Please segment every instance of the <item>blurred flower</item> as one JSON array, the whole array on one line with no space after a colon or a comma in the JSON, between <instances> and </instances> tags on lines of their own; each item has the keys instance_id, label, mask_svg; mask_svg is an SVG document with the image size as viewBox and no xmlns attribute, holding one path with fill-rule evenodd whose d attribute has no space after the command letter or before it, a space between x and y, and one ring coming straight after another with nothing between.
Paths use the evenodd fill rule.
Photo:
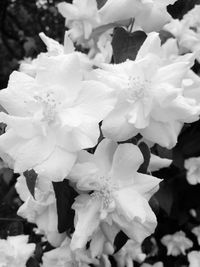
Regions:
<instances>
[{"instance_id":1,"label":"blurred flower","mask_svg":"<svg viewBox=\"0 0 200 267\"><path fill-rule=\"evenodd\" d=\"M157 143L164 147L171 148L176 144L178 135L184 123L198 120L200 111L199 107L194 99L188 98L183 95L182 83L186 73L188 72L194 59L190 57L185 58L180 61L168 62L161 55L162 51L159 36L155 33L150 33L141 47L138 53L135 61L129 60L119 64L102 64L102 69L95 70L97 79L112 87L115 91L118 101L114 109L103 121L102 128L103 134L108 138L118 141L124 141L140 133L146 139L152 142Z\"/></svg>"},{"instance_id":2,"label":"blurred flower","mask_svg":"<svg viewBox=\"0 0 200 267\"><path fill-rule=\"evenodd\" d=\"M200 157L194 157L190 158L186 160L185 159L184 166L187 171L186 176L188 183L189 183L193 185L200 183Z\"/></svg>"},{"instance_id":3,"label":"blurred flower","mask_svg":"<svg viewBox=\"0 0 200 267\"><path fill-rule=\"evenodd\" d=\"M30 236L24 235L20 235L16 236L8 236L7 240L1 239L0 240L0 266L5 267L17 267L15 266L22 267L26 267L26 263L27 261L31 256L34 252L35 248L35 244L32 243L28 244L28 237Z\"/></svg>"},{"instance_id":4,"label":"blurred flower","mask_svg":"<svg viewBox=\"0 0 200 267\"><path fill-rule=\"evenodd\" d=\"M84 247L101 222L106 222L111 225L114 224L132 239L140 243L149 235L154 231L157 223L156 218L149 205L148 201L153 194L157 191L158 185L161 180L149 175L145 175L137 172L138 168L143 162L143 157L138 147L131 144L124 144L117 146L117 144L105 138L98 146L93 156L86 152L80 153L79 160L70 173L68 178L73 182L75 182L78 189L86 192L77 197L73 205L75 212L75 231L72 237L71 248L75 249ZM86 193L94 191L90 195Z\"/></svg>"},{"instance_id":5,"label":"blurred flower","mask_svg":"<svg viewBox=\"0 0 200 267\"><path fill-rule=\"evenodd\" d=\"M120 251L115 254L114 255L115 260L117 261L117 266L119 267L123 267L128 266L130 267L134 265L132 264L133 260L139 262L139 263L143 262L146 257L146 254L143 253L141 249L141 244L136 242L132 240L128 240L126 244L120 250Z\"/></svg>"},{"instance_id":6,"label":"blurred flower","mask_svg":"<svg viewBox=\"0 0 200 267\"><path fill-rule=\"evenodd\" d=\"M192 233L196 235L199 246L200 244L200 226L196 226L198 227L194 227L192 230Z\"/></svg>"},{"instance_id":7,"label":"blurred flower","mask_svg":"<svg viewBox=\"0 0 200 267\"><path fill-rule=\"evenodd\" d=\"M71 4L64 2L58 4L58 9L62 16L66 18L65 25L70 29L69 32L72 39L75 42L82 43L80 42L84 39L89 39L90 36L93 28L97 27L100 22L100 18L99 18L96 0L73 0L73 3Z\"/></svg>"},{"instance_id":8,"label":"blurred flower","mask_svg":"<svg viewBox=\"0 0 200 267\"><path fill-rule=\"evenodd\" d=\"M162 244L166 246L167 248L167 255L177 256L181 254L185 254L185 250L186 250L192 247L193 246L193 242L184 235L186 234L182 231L178 231L180 232L177 232L172 235L168 235L164 236L161 240Z\"/></svg>"},{"instance_id":9,"label":"blurred flower","mask_svg":"<svg viewBox=\"0 0 200 267\"><path fill-rule=\"evenodd\" d=\"M188 256L189 266L190 267L199 267L200 265L200 252L198 251L193 251L189 252L187 256Z\"/></svg>"},{"instance_id":10,"label":"blurred flower","mask_svg":"<svg viewBox=\"0 0 200 267\"><path fill-rule=\"evenodd\" d=\"M35 79L22 73L15 71L11 74L7 88L0 91L0 102L9 114L0 112L0 121L7 123L6 133L0 136L0 150L4 153L8 154L14 161L14 171L20 173L33 168L38 174L51 180L59 181L66 177L73 165L76 159L76 152L82 149L92 147L96 145L100 133L98 124L113 108L115 100L110 94L112 90L100 82L89 80L83 82L79 59L75 52L65 56L49 57L41 61Z\"/></svg>"}]
</instances>

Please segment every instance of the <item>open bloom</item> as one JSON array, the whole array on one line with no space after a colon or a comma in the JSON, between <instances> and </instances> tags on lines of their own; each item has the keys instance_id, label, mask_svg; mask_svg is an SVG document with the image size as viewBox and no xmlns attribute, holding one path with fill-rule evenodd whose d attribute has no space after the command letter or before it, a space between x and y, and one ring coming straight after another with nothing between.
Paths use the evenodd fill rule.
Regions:
<instances>
[{"instance_id":1,"label":"open bloom","mask_svg":"<svg viewBox=\"0 0 200 267\"><path fill-rule=\"evenodd\" d=\"M144 31L149 32L154 31L158 31L162 29L163 25L171 20L171 16L169 14L166 9L167 5L173 4L177 0L158 1L160 0L147 0L149 1L143 0L138 1L136 0L127 0L123 1L117 0L108 0L103 7L99 10L99 14L101 18L102 23L106 24L109 23L113 23L119 21L127 20L131 18L135 18L135 24L143 29Z\"/></svg>"},{"instance_id":2,"label":"open bloom","mask_svg":"<svg viewBox=\"0 0 200 267\"><path fill-rule=\"evenodd\" d=\"M97 26L100 22L100 18L97 11L98 11L97 6L96 0L73 0L73 3L71 4L63 2L58 4L58 9L61 14L66 18L66 22L65 22L67 27L70 28L70 35L73 41L78 41L79 43L81 39L89 39L90 36L93 28L97 27Z\"/></svg>"},{"instance_id":3,"label":"open bloom","mask_svg":"<svg viewBox=\"0 0 200 267\"><path fill-rule=\"evenodd\" d=\"M21 267L25 267L26 265L27 260L33 255L35 248L35 244L32 243L28 244L28 236L26 235L20 235L16 236L10 236L6 239L8 240L0 239L0 266L5 267L17 267L15 266Z\"/></svg>"},{"instance_id":4,"label":"open bloom","mask_svg":"<svg viewBox=\"0 0 200 267\"><path fill-rule=\"evenodd\" d=\"M178 232L177 232L172 235L168 235L164 236L161 240L162 244L166 246L167 248L167 255L177 256L181 254L185 254L185 250L186 250L192 247L193 246L193 242L185 236L185 233L181 231L180 231Z\"/></svg>"},{"instance_id":5,"label":"open bloom","mask_svg":"<svg viewBox=\"0 0 200 267\"><path fill-rule=\"evenodd\" d=\"M89 239L91 239L92 234L97 230L99 225L104 222L116 226L127 234L132 239L140 242L154 231L157 221L155 216L148 203L149 198L158 190L158 185L161 180L149 175L137 173L137 170L143 161L143 157L138 147L131 144L123 144L119 146L114 142L105 138L98 146L94 155L84 152L80 154L79 160L69 175L69 179L76 183L77 188L85 193L77 197L73 206L76 214L75 219L75 232L73 233L71 245L72 249L83 248ZM90 195L86 193L93 191Z\"/></svg>"},{"instance_id":6,"label":"open bloom","mask_svg":"<svg viewBox=\"0 0 200 267\"><path fill-rule=\"evenodd\" d=\"M192 58L185 58L180 61L167 62L160 53L162 52L159 36L155 33L150 33L141 47L138 53L135 61L129 60L119 64L102 64L102 69L95 70L97 78L114 89L118 101L114 109L104 120L102 125L103 135L117 141L124 141L140 133L146 139L152 142L160 144L162 146L170 148L176 144L178 135L182 127L184 122L191 122L199 119L199 107L194 99L185 97L183 91L182 83L185 75L190 69Z\"/></svg>"},{"instance_id":7,"label":"open bloom","mask_svg":"<svg viewBox=\"0 0 200 267\"><path fill-rule=\"evenodd\" d=\"M82 149L95 146L99 136L99 123L114 107L115 99L109 95L112 90L103 84L92 80L83 81L79 58L76 54L72 53L66 56L48 57L41 61L35 79L27 75L16 71L11 74L8 87L0 92L0 102L9 114L2 112L0 114L0 121L7 123L6 133L0 136L0 152L5 153L14 160L14 171L20 173L33 168L38 174L51 180L62 180L70 171L76 159L76 152Z\"/></svg>"}]
</instances>

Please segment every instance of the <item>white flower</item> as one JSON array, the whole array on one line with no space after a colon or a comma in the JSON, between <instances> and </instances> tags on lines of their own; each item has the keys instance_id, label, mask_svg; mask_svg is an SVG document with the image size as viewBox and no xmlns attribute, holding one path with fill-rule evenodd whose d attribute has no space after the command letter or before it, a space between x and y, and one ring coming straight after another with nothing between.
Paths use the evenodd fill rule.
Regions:
<instances>
[{"instance_id":1,"label":"white flower","mask_svg":"<svg viewBox=\"0 0 200 267\"><path fill-rule=\"evenodd\" d=\"M98 261L94 259L90 259L87 252L88 251L80 250L76 252L72 252L69 245L70 244L70 240L67 236L66 238L63 242L60 247L44 253L42 259L43 265L42 263L41 267L72 267L76 264L81 267L83 266L85 267L90 266L89 264L93 263L98 263Z\"/></svg>"},{"instance_id":2,"label":"white flower","mask_svg":"<svg viewBox=\"0 0 200 267\"><path fill-rule=\"evenodd\" d=\"M70 35L73 41L77 42L78 40L79 44L83 39L89 39L90 36L92 32L93 28L96 28L100 22L100 18L99 18L96 0L73 0L73 3L71 4L63 2L58 4L58 9L61 14L66 18L66 22L65 22L67 27L70 28Z\"/></svg>"},{"instance_id":3,"label":"white flower","mask_svg":"<svg viewBox=\"0 0 200 267\"><path fill-rule=\"evenodd\" d=\"M179 46L182 52L189 51L195 52L197 60L200 60L200 20L199 16L200 8L197 4L194 8L184 15L182 20L172 20L169 24L165 25L165 29L172 33L177 39L179 44Z\"/></svg>"},{"instance_id":4,"label":"white flower","mask_svg":"<svg viewBox=\"0 0 200 267\"><path fill-rule=\"evenodd\" d=\"M188 183L189 183L193 185L200 183L200 157L194 157L190 158L186 160L185 159L184 166L187 171L186 176Z\"/></svg>"},{"instance_id":5,"label":"white flower","mask_svg":"<svg viewBox=\"0 0 200 267\"><path fill-rule=\"evenodd\" d=\"M200 252L198 251L192 251L188 253L188 255L189 267L199 267L200 265Z\"/></svg>"},{"instance_id":6,"label":"white flower","mask_svg":"<svg viewBox=\"0 0 200 267\"><path fill-rule=\"evenodd\" d=\"M137 170L143 161L143 157L138 147L131 144L124 144L117 146L117 144L109 140L105 139L98 145L94 155L84 152L80 154L79 162L75 166L69 175L69 179L76 183L78 189L87 192L77 197L73 206L76 214L75 219L75 231L72 237L71 248L75 249L84 247L101 222L105 222L116 225L120 229L124 231L129 237L138 242L140 242L154 231L157 223L156 218L149 205L148 201L153 194L157 191L160 180L152 176L137 173ZM93 194L85 194L92 190Z\"/></svg>"},{"instance_id":7,"label":"white flower","mask_svg":"<svg viewBox=\"0 0 200 267\"><path fill-rule=\"evenodd\" d=\"M163 263L162 262L158 262L153 264L144 263L140 266L142 267L164 267Z\"/></svg>"},{"instance_id":8,"label":"white flower","mask_svg":"<svg viewBox=\"0 0 200 267\"><path fill-rule=\"evenodd\" d=\"M121 250L114 255L114 257L117 262L117 266L120 267L131 266L131 263L134 261L132 260L139 262L139 263L143 262L146 257L146 254L143 253L141 249L141 244L136 242L132 240L128 240L126 244L123 246Z\"/></svg>"},{"instance_id":9,"label":"white flower","mask_svg":"<svg viewBox=\"0 0 200 267\"><path fill-rule=\"evenodd\" d=\"M4 153L8 154L14 161L14 171L20 173L33 168L38 174L51 180L61 180L68 174L76 159L76 152L82 149L95 146L99 136L99 127L98 123L112 110L115 102L114 98L110 96L111 89L99 82L90 80L88 81L83 81L79 58L76 54L72 53L68 55L46 58L41 62L35 79L22 73L16 71L11 74L8 87L0 92L0 102L9 114L0 112L0 121L7 123L7 128L6 133L0 136L0 150Z\"/></svg>"},{"instance_id":10,"label":"white flower","mask_svg":"<svg viewBox=\"0 0 200 267\"><path fill-rule=\"evenodd\" d=\"M26 185L25 177L20 176L16 184L16 189L21 198L24 202L18 210L17 214L22 217L28 220L28 222L35 223L37 226L40 233L45 235L48 241L55 247L59 246L62 242L66 236L66 233L58 233L57 226L58 218L57 214L56 201L53 189L51 183L45 179L41 179L39 183L39 188L38 185L35 189L35 200L31 195Z\"/></svg>"},{"instance_id":11,"label":"white flower","mask_svg":"<svg viewBox=\"0 0 200 267\"><path fill-rule=\"evenodd\" d=\"M147 0L149 1L143 0L138 1L136 0L126 0L122 1L118 0L108 0L99 11L99 14L101 18L102 23L106 24L115 22L120 21L128 20L131 18L135 18L135 24L140 27L147 32L155 31L159 31L165 24L171 20L171 16L169 14L166 9L167 5L172 4L177 0L168 0L164 1L154 0Z\"/></svg>"},{"instance_id":12,"label":"white flower","mask_svg":"<svg viewBox=\"0 0 200 267\"><path fill-rule=\"evenodd\" d=\"M5 267L17 267L15 266L21 267L25 267L27 261L31 256L34 252L35 248L35 244L32 243L28 244L28 236L26 235L20 235L16 236L8 236L7 240L1 239L0 240L0 266Z\"/></svg>"},{"instance_id":13,"label":"white flower","mask_svg":"<svg viewBox=\"0 0 200 267\"><path fill-rule=\"evenodd\" d=\"M151 33L143 44L138 53L135 61L128 60L119 64L102 64L102 69L95 70L98 79L114 88L118 101L114 109L104 120L102 125L103 135L117 141L124 141L140 133L144 138L167 148L171 148L176 144L178 135L184 123L198 120L200 112L195 100L184 96L182 83L186 73L189 71L193 58L185 58L180 61L176 61L167 63L165 58L162 58L162 51L159 36L155 33Z\"/></svg>"},{"instance_id":14,"label":"white flower","mask_svg":"<svg viewBox=\"0 0 200 267\"><path fill-rule=\"evenodd\" d=\"M198 227L194 227L192 230L192 233L196 235L199 246L200 244L200 226L196 226Z\"/></svg>"},{"instance_id":15,"label":"white flower","mask_svg":"<svg viewBox=\"0 0 200 267\"><path fill-rule=\"evenodd\" d=\"M167 255L177 256L181 254L185 254L185 250L186 250L192 247L193 246L193 242L185 236L185 233L181 231L180 231L178 232L177 232L172 235L168 235L164 236L161 240L162 244L166 246L167 248Z\"/></svg>"}]
</instances>

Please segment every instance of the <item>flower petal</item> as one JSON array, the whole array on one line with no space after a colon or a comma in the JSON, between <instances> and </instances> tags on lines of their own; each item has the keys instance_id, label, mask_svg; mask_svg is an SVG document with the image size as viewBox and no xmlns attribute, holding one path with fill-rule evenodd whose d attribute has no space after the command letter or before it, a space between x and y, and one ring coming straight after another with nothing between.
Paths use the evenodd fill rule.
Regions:
<instances>
[{"instance_id":1,"label":"flower petal","mask_svg":"<svg viewBox=\"0 0 200 267\"><path fill-rule=\"evenodd\" d=\"M142 154L140 150L137 146L130 144L121 144L117 148L113 158L113 162L111 172L111 176L114 182L119 184L121 186L126 186L132 184L133 184L134 180L133 178L141 164L142 164L144 160Z\"/></svg>"},{"instance_id":2,"label":"flower petal","mask_svg":"<svg viewBox=\"0 0 200 267\"><path fill-rule=\"evenodd\" d=\"M49 157L53 150L54 150L55 144L55 140L54 140L49 136L41 137L43 136L36 136L36 137L26 142L23 143L25 144L20 146L20 147L16 153L17 153L15 161L14 168L15 172L17 172L21 173L27 170L31 169L35 167Z\"/></svg>"},{"instance_id":3,"label":"flower petal","mask_svg":"<svg viewBox=\"0 0 200 267\"><path fill-rule=\"evenodd\" d=\"M95 200L91 199L89 195L80 195L80 196L76 198L74 205L73 203L73 207L75 210L76 216L75 231L73 234L70 246L72 250L84 248L87 242L91 237L98 227L100 222L99 215L100 204L101 204L99 200Z\"/></svg>"},{"instance_id":4,"label":"flower petal","mask_svg":"<svg viewBox=\"0 0 200 267\"><path fill-rule=\"evenodd\" d=\"M134 177L134 190L135 190L140 194L144 196L148 201L152 196L159 188L159 184L162 180L150 175L143 174L139 173L137 173Z\"/></svg>"},{"instance_id":5,"label":"flower petal","mask_svg":"<svg viewBox=\"0 0 200 267\"><path fill-rule=\"evenodd\" d=\"M47 159L40 164L39 164L34 168L37 173L43 177L48 179L52 181L61 181L68 175L72 168L75 162L76 158L76 153L71 153L67 151L57 147L55 149Z\"/></svg>"},{"instance_id":6,"label":"flower petal","mask_svg":"<svg viewBox=\"0 0 200 267\"><path fill-rule=\"evenodd\" d=\"M117 213L123 215L124 217L127 221L131 221L137 218L141 223L145 222L147 216L149 211L150 207L147 200L138 192L137 192L133 186L131 187L127 187L120 190L114 192L113 196L115 200L116 204Z\"/></svg>"},{"instance_id":7,"label":"flower petal","mask_svg":"<svg viewBox=\"0 0 200 267\"><path fill-rule=\"evenodd\" d=\"M99 144L96 149L94 155L94 161L99 168L102 172L102 173L106 173L110 171L112 166L113 157L115 152L117 148L117 143L108 139L103 139Z\"/></svg>"},{"instance_id":8,"label":"flower petal","mask_svg":"<svg viewBox=\"0 0 200 267\"><path fill-rule=\"evenodd\" d=\"M115 141L124 141L136 135L137 135L138 131L132 124L128 123L127 115L129 110L125 106L118 109L113 110L103 121L102 126L103 135L106 137L111 139Z\"/></svg>"},{"instance_id":9,"label":"flower petal","mask_svg":"<svg viewBox=\"0 0 200 267\"><path fill-rule=\"evenodd\" d=\"M150 120L150 122L149 126L144 129L141 130L141 134L142 134L144 138L160 145L169 149L176 145L178 135L183 125L184 124L177 121L176 121L169 123L164 122L166 123Z\"/></svg>"}]
</instances>

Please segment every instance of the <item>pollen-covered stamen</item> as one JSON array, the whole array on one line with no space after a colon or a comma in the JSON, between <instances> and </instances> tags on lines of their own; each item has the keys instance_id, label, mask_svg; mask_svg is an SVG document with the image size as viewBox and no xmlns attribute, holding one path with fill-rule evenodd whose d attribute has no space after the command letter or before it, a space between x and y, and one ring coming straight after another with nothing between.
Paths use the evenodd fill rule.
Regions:
<instances>
[{"instance_id":1,"label":"pollen-covered stamen","mask_svg":"<svg viewBox=\"0 0 200 267\"><path fill-rule=\"evenodd\" d=\"M48 123L53 123L55 120L57 112L58 105L60 105L61 104L57 102L53 93L50 91L51 92L46 92L44 95L40 96L37 95L34 97L37 102L41 104L42 108L42 113L43 117L42 120L47 122Z\"/></svg>"},{"instance_id":2,"label":"pollen-covered stamen","mask_svg":"<svg viewBox=\"0 0 200 267\"><path fill-rule=\"evenodd\" d=\"M110 177L100 177L100 185L99 189L92 193L91 196L91 197L96 199L101 200L102 205L102 209L107 210L111 208L112 208L113 204L113 200L114 202L112 195L113 191L117 189L115 185L112 184L111 179Z\"/></svg>"},{"instance_id":3,"label":"pollen-covered stamen","mask_svg":"<svg viewBox=\"0 0 200 267\"><path fill-rule=\"evenodd\" d=\"M138 77L129 77L126 89L125 90L127 98L127 100L129 103L133 103L139 100L144 99L147 95L148 89L150 85L150 82L147 80L145 79L144 81L142 78Z\"/></svg>"}]
</instances>

